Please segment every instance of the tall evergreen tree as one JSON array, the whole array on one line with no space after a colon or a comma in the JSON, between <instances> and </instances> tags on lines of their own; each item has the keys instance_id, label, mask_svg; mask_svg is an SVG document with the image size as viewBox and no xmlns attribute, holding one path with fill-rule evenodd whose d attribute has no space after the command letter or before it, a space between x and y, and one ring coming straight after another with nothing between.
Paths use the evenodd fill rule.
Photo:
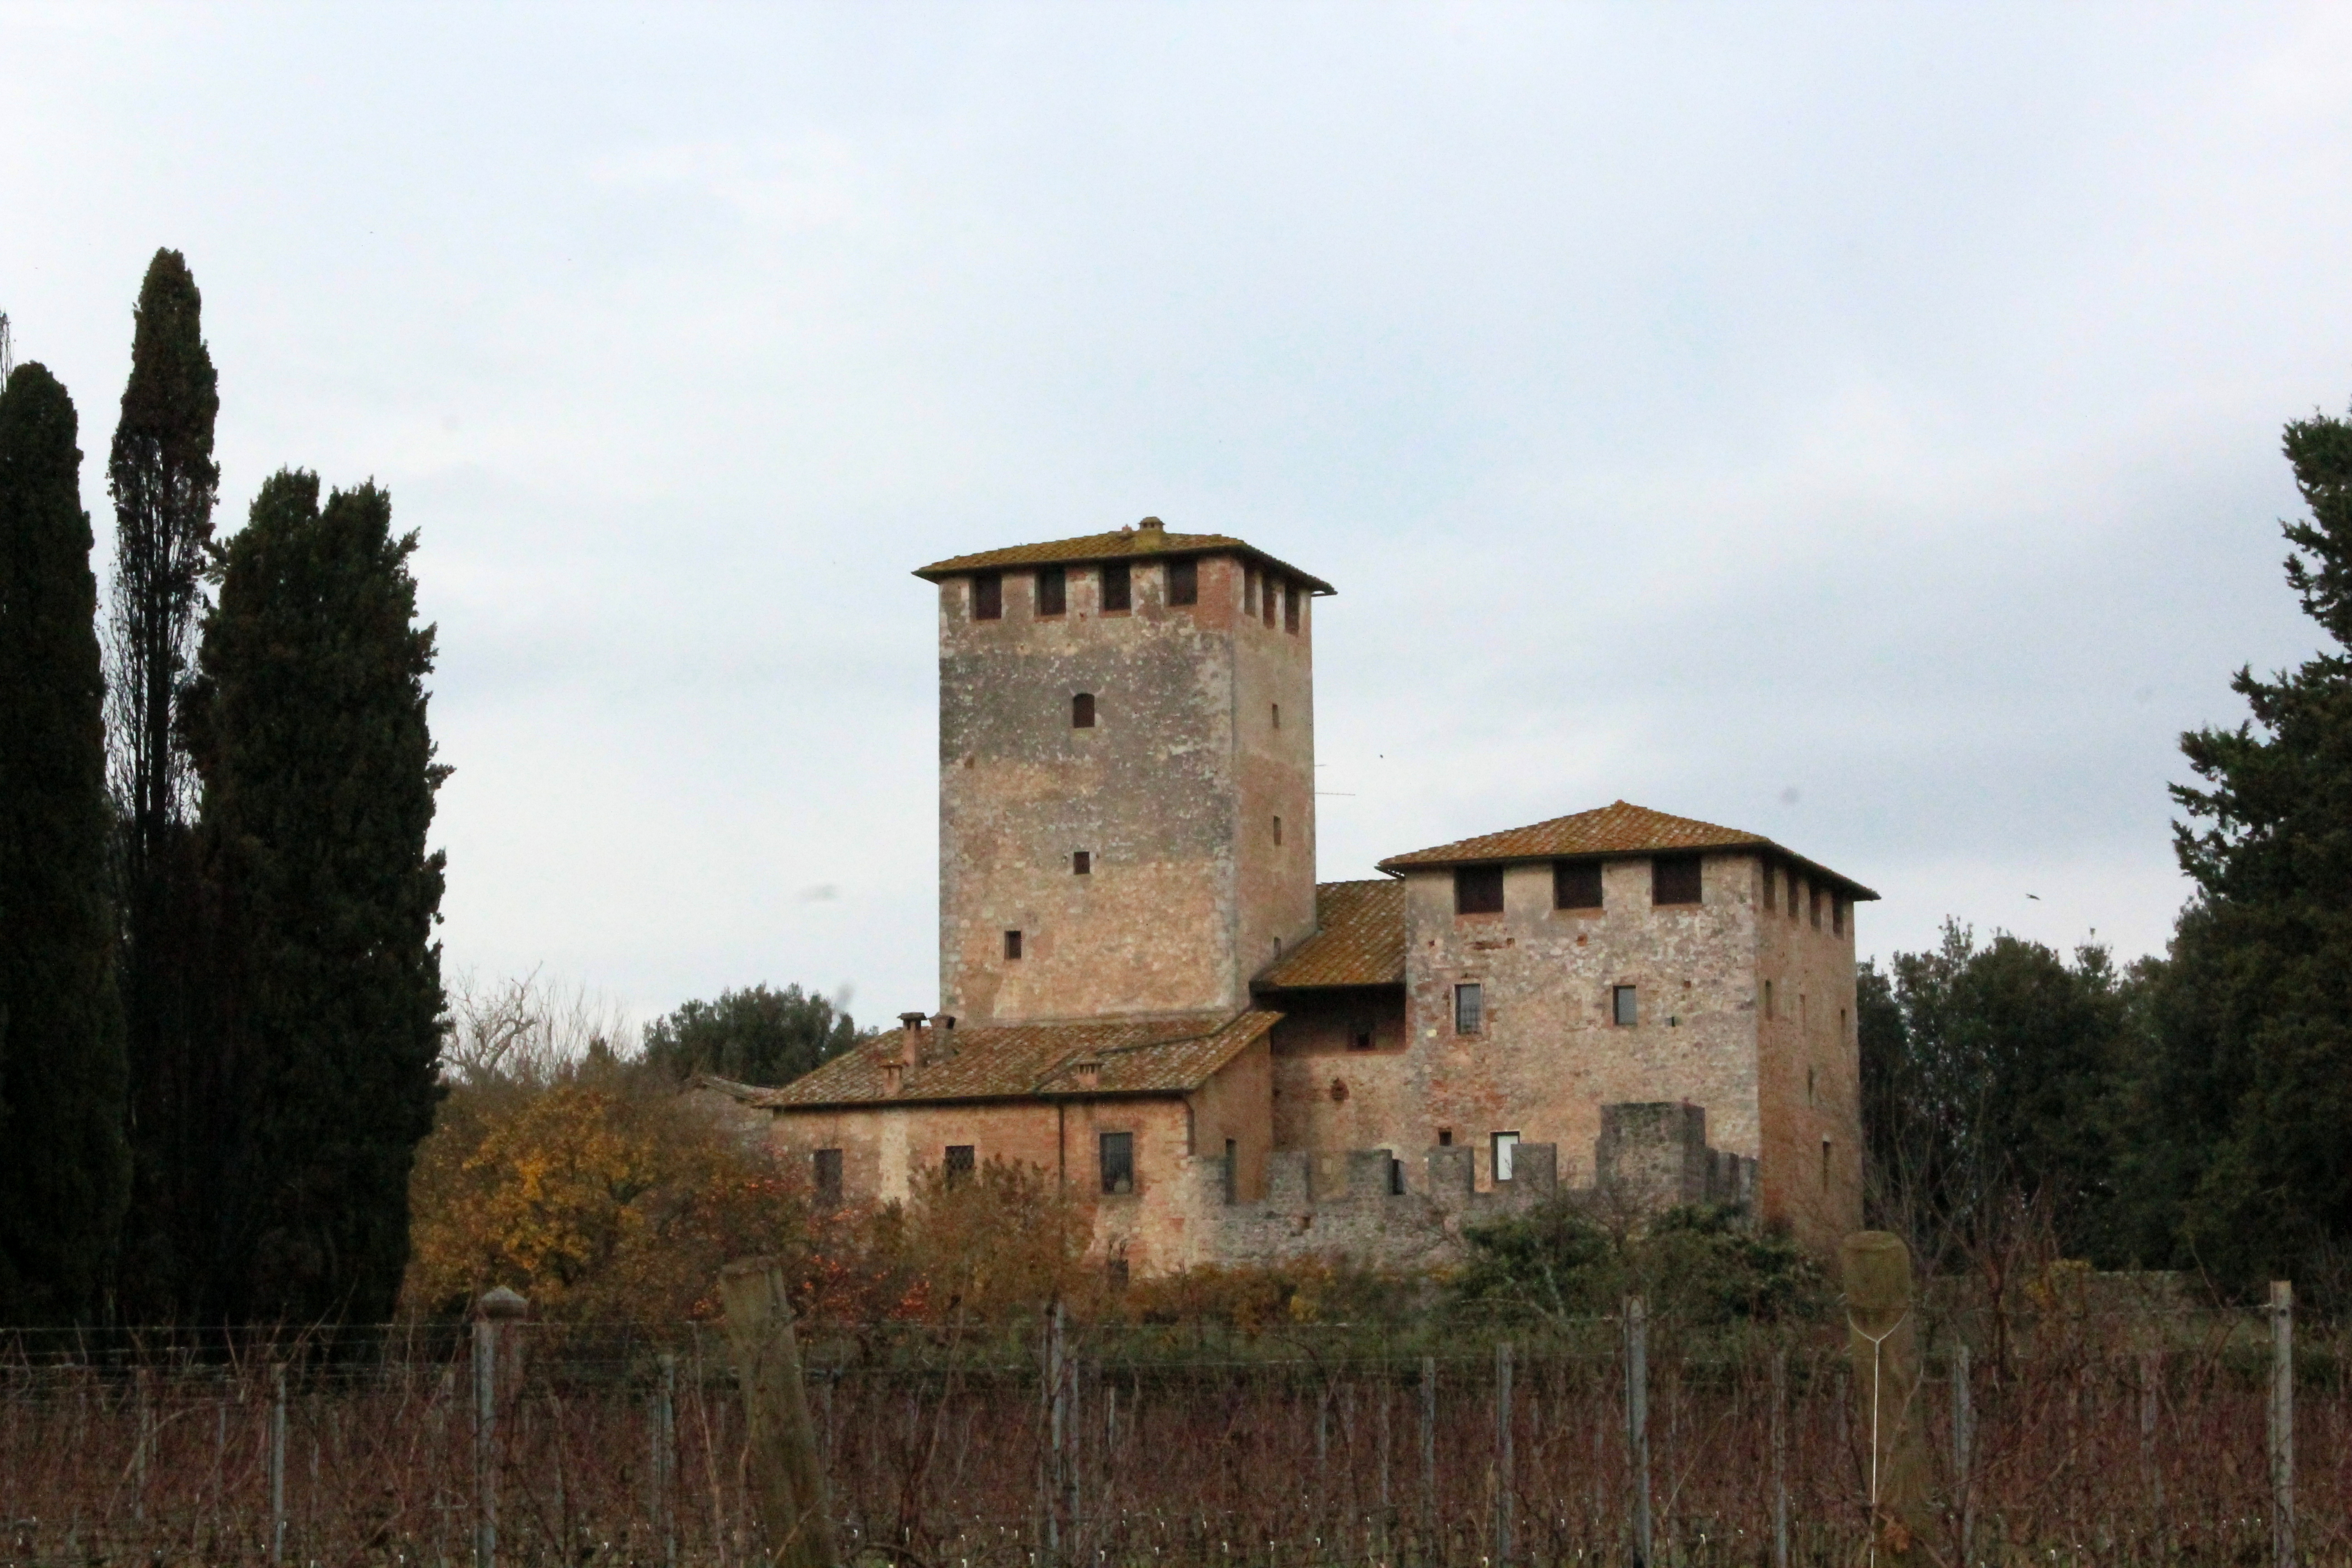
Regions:
<instances>
[{"instance_id":1,"label":"tall evergreen tree","mask_svg":"<svg viewBox=\"0 0 2352 1568\"><path fill-rule=\"evenodd\" d=\"M90 521L80 504L77 413L65 389L38 363L26 363L9 374L0 395L0 1320L18 1323L85 1321L97 1315L129 1188L129 1156L122 1131L126 1072L109 877L110 828Z\"/></svg>"},{"instance_id":2,"label":"tall evergreen tree","mask_svg":"<svg viewBox=\"0 0 2352 1568\"><path fill-rule=\"evenodd\" d=\"M371 483L320 501L315 475L282 471L264 483L245 527L222 549L217 606L206 616L197 679L188 692L187 735L202 786L201 839L222 900L224 1016L236 1110L228 1132L222 1311L230 1318L368 1321L388 1319L406 1260L408 1179L414 1151L432 1126L443 998L433 926L443 888L443 858L425 847L444 769L434 762L424 682L433 665L434 630L415 626L414 535L393 535L389 498Z\"/></svg>"},{"instance_id":3,"label":"tall evergreen tree","mask_svg":"<svg viewBox=\"0 0 2352 1568\"><path fill-rule=\"evenodd\" d=\"M704 1071L753 1085L782 1085L802 1076L856 1043L855 1020L823 996L791 984L776 992L763 984L723 994L713 1003L692 999L646 1027L643 1047L647 1060L681 1079Z\"/></svg>"},{"instance_id":4,"label":"tall evergreen tree","mask_svg":"<svg viewBox=\"0 0 2352 1568\"><path fill-rule=\"evenodd\" d=\"M2308 1279L2352 1247L2352 422L2320 416L2285 426L2284 449L2310 518L2285 525L2287 581L2326 640L2300 668L2263 679L2242 668L2232 681L2252 717L2233 730L2205 729L2183 736L2182 750L2201 784L2172 791L2189 820L2176 826L2179 858L2198 889L2179 923L2156 1007L2157 1044L2139 1100L2150 1122L2131 1175L2151 1200L2142 1217L2148 1247L2175 1226L2179 1258L2249 1284L2284 1269Z\"/></svg>"},{"instance_id":5,"label":"tall evergreen tree","mask_svg":"<svg viewBox=\"0 0 2352 1568\"><path fill-rule=\"evenodd\" d=\"M219 1085L195 988L205 971L201 889L192 863L188 829L193 791L176 722L202 606L200 586L217 488L213 437L218 405L215 374L201 332L201 298L183 256L166 248L153 256L137 300L131 365L108 466L118 531L108 637L114 788L121 826L122 987L131 1060L133 1201L121 1279L126 1310L151 1318L199 1310L216 1215Z\"/></svg>"}]
</instances>

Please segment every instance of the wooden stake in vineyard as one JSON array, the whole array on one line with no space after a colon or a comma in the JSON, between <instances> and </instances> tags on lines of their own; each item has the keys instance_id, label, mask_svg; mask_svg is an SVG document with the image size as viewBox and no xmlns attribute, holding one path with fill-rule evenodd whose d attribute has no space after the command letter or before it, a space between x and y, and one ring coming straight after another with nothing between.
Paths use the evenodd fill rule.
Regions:
<instances>
[{"instance_id":1,"label":"wooden stake in vineyard","mask_svg":"<svg viewBox=\"0 0 2352 1568\"><path fill-rule=\"evenodd\" d=\"M778 1260L763 1258L737 1261L721 1269L719 1286L730 1346L742 1388L752 1489L772 1563L778 1568L837 1568L838 1562L825 1485L811 1422L782 1271Z\"/></svg>"},{"instance_id":2,"label":"wooden stake in vineyard","mask_svg":"<svg viewBox=\"0 0 2352 1568\"><path fill-rule=\"evenodd\" d=\"M1865 1472L1872 1535L1872 1560L1899 1563L1943 1561L1941 1543L1931 1539L1937 1521L1930 1495L1929 1467L1918 1399L1919 1372L1910 1253L1902 1239L1886 1232L1863 1232L1848 1236L1840 1248L1858 1434L1866 1444Z\"/></svg>"}]
</instances>

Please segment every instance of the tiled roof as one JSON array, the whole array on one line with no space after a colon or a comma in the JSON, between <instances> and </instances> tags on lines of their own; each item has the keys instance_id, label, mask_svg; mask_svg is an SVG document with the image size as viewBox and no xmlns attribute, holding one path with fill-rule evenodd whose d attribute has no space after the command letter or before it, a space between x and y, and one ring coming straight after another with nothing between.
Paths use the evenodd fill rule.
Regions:
<instances>
[{"instance_id":1,"label":"tiled roof","mask_svg":"<svg viewBox=\"0 0 2352 1568\"><path fill-rule=\"evenodd\" d=\"M895 1033L845 1053L780 1089L730 1089L748 1104L773 1109L813 1108L869 1103L919 1103L1104 1093L1181 1093L1196 1089L1278 1021L1276 1012L1245 1011L1148 1020L1029 1024L929 1032L927 1060L904 1073L900 1093L888 1092L883 1064L898 1059L902 1039ZM1081 1090L1076 1064L1090 1060L1100 1063L1097 1087Z\"/></svg>"},{"instance_id":2,"label":"tiled roof","mask_svg":"<svg viewBox=\"0 0 2352 1568\"><path fill-rule=\"evenodd\" d=\"M1254 984L1272 990L1402 984L1405 965L1405 885L1400 880L1381 879L1319 884L1317 889L1318 932L1260 974Z\"/></svg>"},{"instance_id":3,"label":"tiled roof","mask_svg":"<svg viewBox=\"0 0 2352 1568\"><path fill-rule=\"evenodd\" d=\"M1528 859L1623 857L1672 851L1742 848L1770 851L1841 887L1856 900L1875 900L1879 895L1850 879L1795 855L1760 835L1650 810L1621 800L1608 806L1391 858L1380 862L1379 869L1394 872L1412 868Z\"/></svg>"},{"instance_id":4,"label":"tiled roof","mask_svg":"<svg viewBox=\"0 0 2352 1568\"><path fill-rule=\"evenodd\" d=\"M1011 567L1226 553L1238 555L1276 570L1321 595L1336 593L1330 584L1275 558L1238 538L1222 535L1177 533L1161 528L1137 528L994 550L946 559L917 569L914 574L935 582L944 577Z\"/></svg>"}]
</instances>

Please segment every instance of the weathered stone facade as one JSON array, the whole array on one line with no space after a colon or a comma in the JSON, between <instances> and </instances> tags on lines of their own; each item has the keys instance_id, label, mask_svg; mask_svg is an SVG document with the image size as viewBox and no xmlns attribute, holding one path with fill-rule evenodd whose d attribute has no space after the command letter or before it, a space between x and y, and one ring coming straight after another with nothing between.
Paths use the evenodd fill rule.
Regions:
<instances>
[{"instance_id":1,"label":"weathered stone facade","mask_svg":"<svg viewBox=\"0 0 2352 1568\"><path fill-rule=\"evenodd\" d=\"M1824 1252L1859 1222L1861 1184L1852 910L1870 891L1759 837L1623 804L1391 858L1376 881L1316 885L1311 599L1329 587L1234 538L1171 534L1150 519L1141 529L964 557L924 568L940 601L940 1016L777 1090L739 1092L773 1115L774 1141L855 1202L899 1199L927 1165L1003 1157L1047 1169L1093 1199L1101 1248L1139 1272L1339 1250L1397 1267L1452 1255L1465 1224L1567 1190L1642 1205L1735 1201Z\"/></svg>"}]
</instances>

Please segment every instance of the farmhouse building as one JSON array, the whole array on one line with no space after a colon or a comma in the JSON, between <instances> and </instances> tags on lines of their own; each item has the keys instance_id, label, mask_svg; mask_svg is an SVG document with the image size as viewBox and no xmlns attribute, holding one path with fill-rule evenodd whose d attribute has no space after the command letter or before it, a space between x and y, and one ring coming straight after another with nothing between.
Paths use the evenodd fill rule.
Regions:
<instances>
[{"instance_id":1,"label":"farmhouse building","mask_svg":"<svg viewBox=\"0 0 2352 1568\"><path fill-rule=\"evenodd\" d=\"M1389 858L1377 879L1316 884L1312 616L1329 584L1234 537L1174 533L1150 518L1139 528L954 558L919 570L940 595L940 1007L780 1089L740 1092L772 1113L772 1138L829 1203L902 1198L921 1173L1002 1158L1040 1165L1093 1199L1098 1247L1114 1268L1143 1271L1342 1249L1389 1263L1444 1257L1467 1221L1573 1187L1637 1204L1733 1200L1822 1249L1861 1220L1853 917L1870 889L1763 837L1622 803Z\"/></svg>"}]
</instances>

